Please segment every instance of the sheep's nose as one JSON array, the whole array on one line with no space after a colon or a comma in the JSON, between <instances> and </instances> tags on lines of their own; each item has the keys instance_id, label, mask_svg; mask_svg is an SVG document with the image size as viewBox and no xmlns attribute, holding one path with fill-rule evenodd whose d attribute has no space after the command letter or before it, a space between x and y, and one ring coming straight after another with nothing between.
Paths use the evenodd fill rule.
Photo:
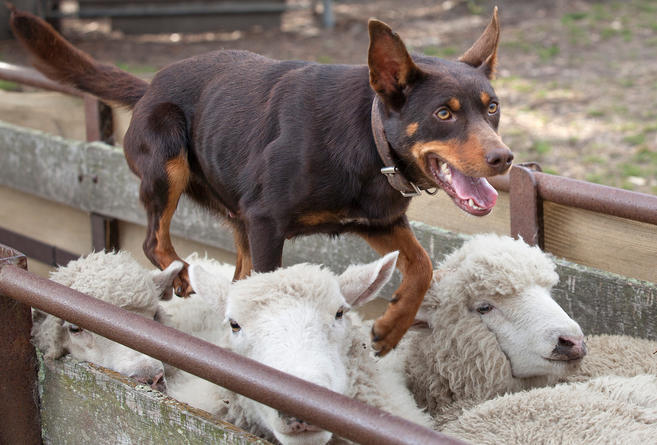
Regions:
<instances>
[{"instance_id":1,"label":"sheep's nose","mask_svg":"<svg viewBox=\"0 0 657 445\"><path fill-rule=\"evenodd\" d=\"M579 336L560 336L558 339L557 344L553 352L553 358L557 360L574 360L583 358L586 354L586 346L583 337Z\"/></svg>"},{"instance_id":2,"label":"sheep's nose","mask_svg":"<svg viewBox=\"0 0 657 445\"><path fill-rule=\"evenodd\" d=\"M166 383L163 372L161 372L153 376L147 375L149 376L143 375L133 375L132 378L145 385L147 385L156 390L162 392L166 392Z\"/></svg>"},{"instance_id":3,"label":"sheep's nose","mask_svg":"<svg viewBox=\"0 0 657 445\"><path fill-rule=\"evenodd\" d=\"M313 425L308 423L301 419L291 416L279 412L279 416L281 420L285 426L286 433L290 434L306 432L315 432L322 431L321 429Z\"/></svg>"}]
</instances>

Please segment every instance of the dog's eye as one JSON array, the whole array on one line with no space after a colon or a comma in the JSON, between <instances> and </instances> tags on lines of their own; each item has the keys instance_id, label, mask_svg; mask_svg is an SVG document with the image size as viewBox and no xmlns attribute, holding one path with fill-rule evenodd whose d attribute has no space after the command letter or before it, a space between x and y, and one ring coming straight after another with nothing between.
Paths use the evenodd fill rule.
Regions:
<instances>
[{"instance_id":1,"label":"dog's eye","mask_svg":"<svg viewBox=\"0 0 657 445\"><path fill-rule=\"evenodd\" d=\"M491 102L488 106L488 113L491 115L497 113L499 107L497 103L495 102Z\"/></svg>"},{"instance_id":2,"label":"dog's eye","mask_svg":"<svg viewBox=\"0 0 657 445\"><path fill-rule=\"evenodd\" d=\"M235 320L231 319L230 318L229 322L232 332L236 333L240 331L241 329L241 327Z\"/></svg>"},{"instance_id":3,"label":"dog's eye","mask_svg":"<svg viewBox=\"0 0 657 445\"><path fill-rule=\"evenodd\" d=\"M489 312L493 309L493 306L487 303L485 303L481 305L475 310L481 314L485 314Z\"/></svg>"},{"instance_id":4,"label":"dog's eye","mask_svg":"<svg viewBox=\"0 0 657 445\"><path fill-rule=\"evenodd\" d=\"M437 117L441 120L449 120L452 116L452 114L450 110L446 107L441 107L435 113Z\"/></svg>"},{"instance_id":5,"label":"dog's eye","mask_svg":"<svg viewBox=\"0 0 657 445\"><path fill-rule=\"evenodd\" d=\"M72 333L77 333L82 332L82 328L79 327L79 326L72 324L71 323L68 327L68 331Z\"/></svg>"}]
</instances>

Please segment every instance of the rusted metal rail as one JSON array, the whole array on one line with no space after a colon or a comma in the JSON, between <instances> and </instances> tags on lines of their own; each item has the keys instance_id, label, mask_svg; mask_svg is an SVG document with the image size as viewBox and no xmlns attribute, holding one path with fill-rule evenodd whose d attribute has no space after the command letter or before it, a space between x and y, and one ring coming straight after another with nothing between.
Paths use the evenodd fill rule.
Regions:
<instances>
[{"instance_id":1,"label":"rusted metal rail","mask_svg":"<svg viewBox=\"0 0 657 445\"><path fill-rule=\"evenodd\" d=\"M0 268L0 294L11 297L22 303L45 311L205 379L314 424L358 443L397 444L463 444L458 440L451 438L326 389L294 377L181 332L35 275L12 264ZM29 332L23 341L28 342Z\"/></svg>"},{"instance_id":2,"label":"rusted metal rail","mask_svg":"<svg viewBox=\"0 0 657 445\"><path fill-rule=\"evenodd\" d=\"M29 306L16 301L0 291L0 362L0 425L0 444L17 444L34 445L41 444L41 432L38 399L37 372L38 365L34 346L30 343L31 313ZM26 257L12 249L0 245L0 271L7 265L24 272L27 267Z\"/></svg>"},{"instance_id":3,"label":"rusted metal rail","mask_svg":"<svg viewBox=\"0 0 657 445\"><path fill-rule=\"evenodd\" d=\"M509 192L511 228L511 236L522 236L525 241L543 247L543 200L562 205L646 223L657 225L657 196L643 193L635 192L574 179L539 172L521 165L517 165L512 167L509 175L490 178L491 184L499 190Z\"/></svg>"}]
</instances>

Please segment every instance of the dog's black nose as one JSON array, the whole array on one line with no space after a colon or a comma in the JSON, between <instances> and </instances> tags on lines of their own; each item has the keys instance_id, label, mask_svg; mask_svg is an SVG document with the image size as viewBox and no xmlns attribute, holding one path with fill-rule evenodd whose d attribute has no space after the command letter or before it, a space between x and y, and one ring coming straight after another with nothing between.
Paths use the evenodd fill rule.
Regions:
<instances>
[{"instance_id":1,"label":"dog's black nose","mask_svg":"<svg viewBox=\"0 0 657 445\"><path fill-rule=\"evenodd\" d=\"M512 152L507 148L497 148L488 152L485 157L487 162L492 168L501 173L508 169L512 163L514 156Z\"/></svg>"}]
</instances>

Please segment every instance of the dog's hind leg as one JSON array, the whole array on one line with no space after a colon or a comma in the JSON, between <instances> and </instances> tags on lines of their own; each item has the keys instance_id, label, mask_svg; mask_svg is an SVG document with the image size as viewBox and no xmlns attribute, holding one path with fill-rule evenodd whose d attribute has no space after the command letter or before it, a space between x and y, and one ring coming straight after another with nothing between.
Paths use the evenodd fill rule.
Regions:
<instances>
[{"instance_id":1,"label":"dog's hind leg","mask_svg":"<svg viewBox=\"0 0 657 445\"><path fill-rule=\"evenodd\" d=\"M381 255L395 250L399 251L397 266L403 276L401 284L395 293L385 312L375 323L372 329L373 347L379 355L384 355L394 348L414 321L415 316L430 285L433 271L431 260L426 252L416 239L405 216L395 226L388 230L383 230L376 232L361 233L364 239Z\"/></svg>"},{"instance_id":2,"label":"dog's hind leg","mask_svg":"<svg viewBox=\"0 0 657 445\"><path fill-rule=\"evenodd\" d=\"M151 109L147 119L133 119L125 140L125 151L130 167L141 177L140 198L147 212L147 235L143 245L144 252L151 262L161 269L166 269L174 260L182 261L173 248L170 236L170 225L180 197L189 184L190 172L187 156L187 145L184 115L179 108L171 104L159 104ZM174 281L173 286L177 296L187 296L192 293L186 266Z\"/></svg>"}]
</instances>

